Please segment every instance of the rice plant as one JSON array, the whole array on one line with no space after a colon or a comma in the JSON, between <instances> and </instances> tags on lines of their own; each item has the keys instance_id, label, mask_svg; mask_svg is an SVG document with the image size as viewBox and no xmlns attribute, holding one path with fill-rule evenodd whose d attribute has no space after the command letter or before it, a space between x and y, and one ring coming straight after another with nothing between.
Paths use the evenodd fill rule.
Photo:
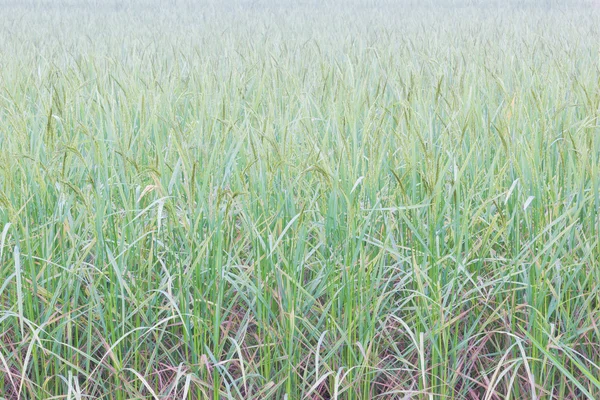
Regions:
<instances>
[{"instance_id":1,"label":"rice plant","mask_svg":"<svg viewBox=\"0 0 600 400\"><path fill-rule=\"evenodd\" d=\"M506 399L599 399L600 387L600 7L589 1L527 1L523 2L363 0L339 1L131 1L0 2L0 398L7 399Z\"/></svg>"}]
</instances>

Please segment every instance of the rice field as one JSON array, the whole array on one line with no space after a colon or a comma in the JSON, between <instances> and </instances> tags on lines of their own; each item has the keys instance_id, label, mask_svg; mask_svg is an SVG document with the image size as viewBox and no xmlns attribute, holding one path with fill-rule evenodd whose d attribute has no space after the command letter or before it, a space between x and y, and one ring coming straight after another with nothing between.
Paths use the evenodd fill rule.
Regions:
<instances>
[{"instance_id":1,"label":"rice field","mask_svg":"<svg viewBox=\"0 0 600 400\"><path fill-rule=\"evenodd\" d=\"M600 399L600 6L587 1L391 1L387 0L313 1L51 1L0 2L0 399L351 399Z\"/></svg>"}]
</instances>

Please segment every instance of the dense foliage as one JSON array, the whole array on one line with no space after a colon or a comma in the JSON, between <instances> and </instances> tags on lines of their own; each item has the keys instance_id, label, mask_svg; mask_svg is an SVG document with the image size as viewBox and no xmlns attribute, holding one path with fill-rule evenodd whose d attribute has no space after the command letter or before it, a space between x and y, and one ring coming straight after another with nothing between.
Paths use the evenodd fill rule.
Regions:
<instances>
[{"instance_id":1,"label":"dense foliage","mask_svg":"<svg viewBox=\"0 0 600 400\"><path fill-rule=\"evenodd\" d=\"M600 10L585 2L559 7L547 1L511 7L453 2L409 7L403 2L356 1L344 3L148 3L3 4L0 43L0 396L9 399L177 399L448 399L600 398L600 111Z\"/></svg>"}]
</instances>

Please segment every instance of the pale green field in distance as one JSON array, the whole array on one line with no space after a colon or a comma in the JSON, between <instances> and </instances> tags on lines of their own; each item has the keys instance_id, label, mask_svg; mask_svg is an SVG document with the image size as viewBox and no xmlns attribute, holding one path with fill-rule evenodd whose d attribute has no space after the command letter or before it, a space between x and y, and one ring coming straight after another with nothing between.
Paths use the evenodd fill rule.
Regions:
<instances>
[{"instance_id":1,"label":"pale green field in distance","mask_svg":"<svg viewBox=\"0 0 600 400\"><path fill-rule=\"evenodd\" d=\"M600 9L591 1L556 2L413 1L197 2L187 1L83 2L0 2L0 398L7 399L516 399L600 399Z\"/></svg>"}]
</instances>

